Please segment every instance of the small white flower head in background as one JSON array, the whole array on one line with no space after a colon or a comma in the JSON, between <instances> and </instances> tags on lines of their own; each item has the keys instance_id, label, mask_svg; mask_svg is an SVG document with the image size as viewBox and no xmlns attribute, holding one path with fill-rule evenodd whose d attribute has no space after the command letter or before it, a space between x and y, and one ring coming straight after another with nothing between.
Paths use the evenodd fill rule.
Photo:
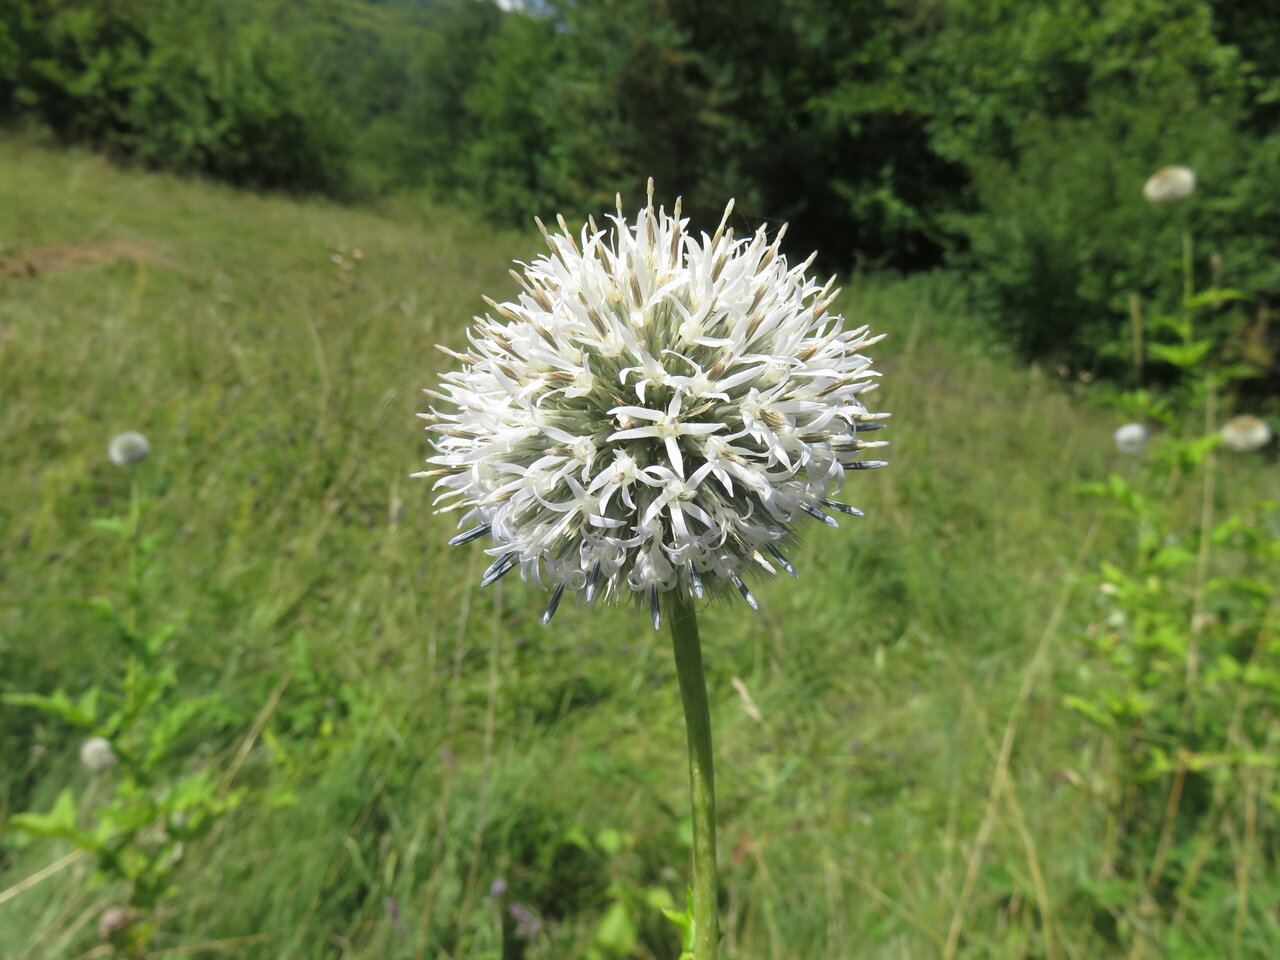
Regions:
<instances>
[{"instance_id":1,"label":"small white flower head in background","mask_svg":"<svg viewBox=\"0 0 1280 960\"><path fill-rule=\"evenodd\" d=\"M137 914L134 910L117 906L113 906L106 909L101 915L98 922L97 929L100 937L107 940L114 940L122 937L137 918Z\"/></svg>"},{"instance_id":2,"label":"small white flower head in background","mask_svg":"<svg viewBox=\"0 0 1280 960\"><path fill-rule=\"evenodd\" d=\"M1256 416L1244 414L1232 418L1223 425L1221 432L1223 446L1234 452L1241 453L1255 452L1266 447L1273 439L1273 432L1268 424Z\"/></svg>"},{"instance_id":3,"label":"small white flower head in background","mask_svg":"<svg viewBox=\"0 0 1280 960\"><path fill-rule=\"evenodd\" d=\"M84 741L80 748L79 755L81 765L93 773L101 772L114 764L116 757L110 741L102 737L94 737Z\"/></svg>"},{"instance_id":4,"label":"small white flower head in background","mask_svg":"<svg viewBox=\"0 0 1280 960\"><path fill-rule=\"evenodd\" d=\"M487 536L493 561L480 582L487 587L518 566L523 577L553 591L542 622L549 622L566 590L611 601L630 595L647 602L657 627L662 593L735 592L756 608L745 577L778 569L797 575L781 549L795 540L794 525L809 519L836 527L833 511L860 517L862 512L835 499L848 472L885 466L883 461L858 459L865 449L887 446L862 436L882 427L888 414L869 412L863 401L878 375L863 351L879 339L828 310L839 291L805 275L813 258L793 267L779 250L783 231L737 239L728 227L732 201L713 235L689 233L677 201L671 215L654 206L651 180L647 204L630 224L619 209L606 230L589 221L576 238L560 217L558 233L542 232L550 250L513 275L522 288L516 302L487 302L496 316L477 317L465 352L448 351L463 367L444 376L442 392L426 391L443 406L423 415L434 434L432 468L416 476L435 478L442 510L462 510L455 546Z\"/></svg>"},{"instance_id":5,"label":"small white flower head in background","mask_svg":"<svg viewBox=\"0 0 1280 960\"><path fill-rule=\"evenodd\" d=\"M1143 196L1150 203L1162 205L1175 203L1189 197L1194 193L1197 183L1195 173L1188 167L1176 165L1162 167L1146 181L1143 190Z\"/></svg>"},{"instance_id":6,"label":"small white flower head in background","mask_svg":"<svg viewBox=\"0 0 1280 960\"><path fill-rule=\"evenodd\" d=\"M1123 425L1115 431L1114 438L1116 449L1121 453L1134 456L1142 454L1146 448L1150 433L1142 423L1131 422Z\"/></svg>"},{"instance_id":7,"label":"small white flower head in background","mask_svg":"<svg viewBox=\"0 0 1280 960\"><path fill-rule=\"evenodd\" d=\"M127 431L114 436L108 447L108 455L111 462L118 466L128 466L138 463L147 457L150 451L150 445L145 436L135 431Z\"/></svg>"}]
</instances>

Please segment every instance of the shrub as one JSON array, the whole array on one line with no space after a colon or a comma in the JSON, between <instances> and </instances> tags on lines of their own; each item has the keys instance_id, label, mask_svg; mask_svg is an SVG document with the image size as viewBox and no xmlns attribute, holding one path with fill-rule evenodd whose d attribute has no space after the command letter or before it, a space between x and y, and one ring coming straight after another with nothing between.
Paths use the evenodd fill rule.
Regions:
<instances>
[{"instance_id":1,"label":"shrub","mask_svg":"<svg viewBox=\"0 0 1280 960\"><path fill-rule=\"evenodd\" d=\"M44 3L20 0L0 15L0 46L16 53L0 76L0 110L33 116L67 139L84 140L149 165L203 172L241 184L308 189L332 188L341 183L346 150L340 119L318 89L303 57L290 43L258 24L234 24L227 9L168 0L123 0L112 4Z\"/></svg>"},{"instance_id":2,"label":"shrub","mask_svg":"<svg viewBox=\"0 0 1280 960\"><path fill-rule=\"evenodd\" d=\"M1051 357L1072 367L1118 373L1131 363L1131 298L1136 294L1142 315L1175 314L1182 310L1179 257L1184 231L1193 238L1193 263L1198 286L1232 287L1250 295L1252 307L1224 303L1205 326L1223 346L1239 342L1259 307L1280 297L1280 239L1265 223L1280 210L1280 187L1266 171L1275 169L1280 137L1259 142L1240 132L1235 114L1217 105L1184 109L1106 99L1098 101L1086 118L1033 119L1016 137L1017 161L990 159L974 163L977 196L983 212L950 220L967 239L968 249L955 258L973 275L975 288L1001 333L1028 356ZM1190 199L1172 207L1153 207L1142 198L1142 185L1151 172L1168 163L1183 163L1196 170L1200 187ZM1254 356L1252 363L1275 374L1275 358ZM1156 366L1156 374L1173 375L1173 368Z\"/></svg>"}]
</instances>

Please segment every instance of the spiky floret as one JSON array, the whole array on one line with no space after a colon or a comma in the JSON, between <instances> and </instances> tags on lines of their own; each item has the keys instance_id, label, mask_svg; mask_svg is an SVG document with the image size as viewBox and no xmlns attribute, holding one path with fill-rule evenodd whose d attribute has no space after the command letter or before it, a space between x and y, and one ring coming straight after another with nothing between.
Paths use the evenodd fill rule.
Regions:
<instances>
[{"instance_id":1,"label":"spiky floret","mask_svg":"<svg viewBox=\"0 0 1280 960\"><path fill-rule=\"evenodd\" d=\"M416 475L435 478L442 510L463 510L457 544L489 536L494 562L481 578L484 586L513 571L554 591L544 620L549 620L566 589L610 600L637 593L657 612L659 594L677 589L701 597L705 589L734 589L755 606L744 578L753 571L794 570L778 548L792 538L792 525L808 516L835 525L828 511L859 512L833 500L847 470L883 466L882 461L856 459L865 449L886 445L860 437L889 415L869 412L861 399L878 377L862 350L881 339L827 311L838 291L805 276L813 258L793 268L780 251L781 233L736 239L728 225L732 201L713 236L690 234L677 201L672 215L654 206L651 181L647 206L628 224L619 208L606 231L590 220L576 239L561 217L557 234L540 227L550 251L512 274L522 289L515 302L489 303L492 313L476 319L463 353L446 349L463 367L444 376L441 391L426 391L444 407L422 415L435 435L431 469Z\"/></svg>"}]
</instances>

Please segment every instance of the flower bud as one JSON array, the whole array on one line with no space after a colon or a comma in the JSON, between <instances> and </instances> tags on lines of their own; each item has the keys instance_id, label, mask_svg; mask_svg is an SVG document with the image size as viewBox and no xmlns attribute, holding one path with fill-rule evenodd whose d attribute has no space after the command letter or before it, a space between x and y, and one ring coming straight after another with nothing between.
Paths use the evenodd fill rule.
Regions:
<instances>
[{"instance_id":1,"label":"flower bud","mask_svg":"<svg viewBox=\"0 0 1280 960\"><path fill-rule=\"evenodd\" d=\"M1232 418L1221 428L1222 445L1233 452L1242 453L1255 452L1267 446L1273 440L1273 432L1266 422L1253 415L1244 414Z\"/></svg>"},{"instance_id":2,"label":"flower bud","mask_svg":"<svg viewBox=\"0 0 1280 960\"><path fill-rule=\"evenodd\" d=\"M145 436L135 431L126 431L115 436L109 444L108 455L112 463L118 466L128 466L138 463L147 457L150 451L150 445Z\"/></svg>"},{"instance_id":3,"label":"flower bud","mask_svg":"<svg viewBox=\"0 0 1280 960\"><path fill-rule=\"evenodd\" d=\"M82 766L94 773L103 771L115 763L116 757L110 741L102 737L94 737L87 740L81 745L79 755Z\"/></svg>"},{"instance_id":4,"label":"flower bud","mask_svg":"<svg viewBox=\"0 0 1280 960\"><path fill-rule=\"evenodd\" d=\"M1189 197L1194 193L1197 183L1195 173L1189 167L1172 165L1161 168L1149 178L1144 186L1143 195L1148 202L1159 205L1173 204Z\"/></svg>"},{"instance_id":5,"label":"flower bud","mask_svg":"<svg viewBox=\"0 0 1280 960\"><path fill-rule=\"evenodd\" d=\"M1116 449L1121 453L1134 456L1140 455L1145 451L1149 437L1149 432L1143 424L1134 422L1125 424L1116 430L1114 437Z\"/></svg>"}]
</instances>

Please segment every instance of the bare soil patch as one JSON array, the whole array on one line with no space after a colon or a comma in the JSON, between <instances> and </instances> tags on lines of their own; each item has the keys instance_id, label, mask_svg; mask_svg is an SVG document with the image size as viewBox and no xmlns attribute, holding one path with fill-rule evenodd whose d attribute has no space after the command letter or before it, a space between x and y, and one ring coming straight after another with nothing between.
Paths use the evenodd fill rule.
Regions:
<instances>
[{"instance_id":1,"label":"bare soil patch","mask_svg":"<svg viewBox=\"0 0 1280 960\"><path fill-rule=\"evenodd\" d=\"M81 241L36 248L22 249L0 247L0 277L36 277L43 274L60 272L65 270L123 260L151 263L163 262L149 245L137 242L115 241Z\"/></svg>"}]
</instances>

